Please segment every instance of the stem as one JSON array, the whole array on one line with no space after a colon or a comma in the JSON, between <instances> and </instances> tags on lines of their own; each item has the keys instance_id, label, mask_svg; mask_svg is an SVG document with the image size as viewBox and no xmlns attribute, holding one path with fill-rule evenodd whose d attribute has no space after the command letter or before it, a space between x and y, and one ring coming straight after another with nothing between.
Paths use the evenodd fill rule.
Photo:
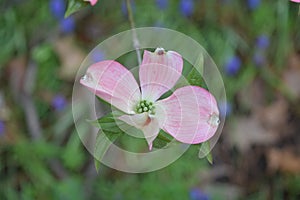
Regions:
<instances>
[{"instance_id":1,"label":"stem","mask_svg":"<svg viewBox=\"0 0 300 200\"><path fill-rule=\"evenodd\" d=\"M132 35L133 45L135 49L137 56L138 64L141 65L141 54L139 50L139 40L138 40L135 28L135 24L133 16L131 4L130 1L132 0L126 0L127 11L128 13L128 18L132 31Z\"/></svg>"}]
</instances>

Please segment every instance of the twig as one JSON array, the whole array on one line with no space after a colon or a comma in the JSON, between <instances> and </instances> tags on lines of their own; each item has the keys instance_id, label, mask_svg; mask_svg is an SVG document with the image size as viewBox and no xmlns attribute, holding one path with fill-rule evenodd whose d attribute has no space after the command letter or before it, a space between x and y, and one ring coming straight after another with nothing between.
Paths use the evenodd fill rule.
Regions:
<instances>
[{"instance_id":1,"label":"twig","mask_svg":"<svg viewBox=\"0 0 300 200\"><path fill-rule=\"evenodd\" d=\"M37 113L32 99L32 89L33 91L35 81L36 73L37 68L35 64L31 63L29 63L28 67L27 67L24 79L23 87L23 91L21 91L21 102L26 116L26 120L29 131L29 133L31 136L33 140L38 140L42 138L41 132L41 128L39 122Z\"/></svg>"},{"instance_id":2,"label":"twig","mask_svg":"<svg viewBox=\"0 0 300 200\"><path fill-rule=\"evenodd\" d=\"M141 54L139 48L140 47L139 42L136 31L135 26L135 24L132 11L131 5L130 1L132 0L126 0L127 11L128 15L128 20L129 20L132 31L132 35L133 45L136 51L138 62L139 65L141 65Z\"/></svg>"},{"instance_id":3,"label":"twig","mask_svg":"<svg viewBox=\"0 0 300 200\"><path fill-rule=\"evenodd\" d=\"M37 67L35 63L31 62L30 62L25 72L25 74L23 82L23 88L20 88L21 91L17 92L17 97L16 101L20 102L19 100L21 100L21 107L22 105L25 115L26 121L30 136L34 141L43 140L42 132L41 127L35 105L33 100L32 93L35 84ZM68 176L67 173L64 168L61 164L57 159L53 159L49 160L49 165L51 169L55 174L58 178L63 179Z\"/></svg>"}]
</instances>

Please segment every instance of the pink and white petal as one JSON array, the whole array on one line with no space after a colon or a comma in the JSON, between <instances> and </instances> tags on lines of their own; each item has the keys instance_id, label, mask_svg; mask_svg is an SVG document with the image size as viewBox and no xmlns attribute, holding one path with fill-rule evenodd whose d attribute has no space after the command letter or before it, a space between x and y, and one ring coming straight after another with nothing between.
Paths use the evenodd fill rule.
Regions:
<instances>
[{"instance_id":1,"label":"pink and white petal","mask_svg":"<svg viewBox=\"0 0 300 200\"><path fill-rule=\"evenodd\" d=\"M124 66L117 62L112 60L106 60L94 64L89 67L87 71L85 76L79 82L86 87L95 94L112 105L124 112L130 114L134 114L134 108L140 99L141 95L138 84L130 71L125 68Z\"/></svg>"},{"instance_id":2,"label":"pink and white petal","mask_svg":"<svg viewBox=\"0 0 300 200\"><path fill-rule=\"evenodd\" d=\"M144 131L143 132L148 144L150 152L152 150L153 142L159 133L159 131L160 129L158 120L155 118L150 118L150 122L140 130Z\"/></svg>"},{"instance_id":3,"label":"pink and white petal","mask_svg":"<svg viewBox=\"0 0 300 200\"><path fill-rule=\"evenodd\" d=\"M83 0L89 2L90 2L90 3L93 7L97 2L99 0Z\"/></svg>"},{"instance_id":4,"label":"pink and white petal","mask_svg":"<svg viewBox=\"0 0 300 200\"><path fill-rule=\"evenodd\" d=\"M146 139L150 150L152 149L152 144L154 140L157 136L159 132L159 124L157 119L148 116L148 113L145 112L145 113L130 115L124 115L117 118L125 122L130 125L135 127L143 131L145 138Z\"/></svg>"},{"instance_id":5,"label":"pink and white petal","mask_svg":"<svg viewBox=\"0 0 300 200\"><path fill-rule=\"evenodd\" d=\"M146 123L147 125L147 119L149 124L149 120L148 113L146 112L143 113L130 115L123 115L118 118L119 119L125 122L130 125L135 127L139 129L142 129L145 125Z\"/></svg>"},{"instance_id":6,"label":"pink and white petal","mask_svg":"<svg viewBox=\"0 0 300 200\"><path fill-rule=\"evenodd\" d=\"M143 61L140 67L139 75L142 93L142 98L151 101L155 101L163 94L172 88L176 83L180 77L182 72L183 66L183 61L181 55L176 52L172 51L165 52L162 48L158 48L155 52L150 52L146 50L144 52Z\"/></svg>"},{"instance_id":7,"label":"pink and white petal","mask_svg":"<svg viewBox=\"0 0 300 200\"><path fill-rule=\"evenodd\" d=\"M177 140L181 142L191 144L195 144L200 143L206 141L212 137L215 133L218 127L219 123L219 112L216 101L212 94L206 90L200 87L194 86L187 86L178 89L169 97L165 99L161 100L155 103L165 112L160 112L160 118L164 119L164 122L161 126L162 129L171 135Z\"/></svg>"}]
</instances>

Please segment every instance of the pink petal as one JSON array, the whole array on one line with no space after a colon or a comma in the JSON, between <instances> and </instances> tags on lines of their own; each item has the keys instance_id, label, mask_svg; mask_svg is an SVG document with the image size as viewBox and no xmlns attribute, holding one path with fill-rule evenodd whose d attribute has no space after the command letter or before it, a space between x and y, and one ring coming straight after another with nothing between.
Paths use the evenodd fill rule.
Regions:
<instances>
[{"instance_id":1,"label":"pink petal","mask_svg":"<svg viewBox=\"0 0 300 200\"><path fill-rule=\"evenodd\" d=\"M85 76L80 80L80 83L85 86L91 91L101 98L117 108L127 113L134 113L134 108L140 99L141 94L137 83L131 72L119 63L111 60L107 60L96 63L90 66L87 71Z\"/></svg>"},{"instance_id":2,"label":"pink petal","mask_svg":"<svg viewBox=\"0 0 300 200\"><path fill-rule=\"evenodd\" d=\"M124 115L119 117L119 119L127 123L128 124L133 126L143 131L144 135L146 139L150 150L152 149L152 144L154 140L157 136L159 132L159 124L157 119L148 116L148 113L145 112L145 113L130 115Z\"/></svg>"},{"instance_id":3,"label":"pink petal","mask_svg":"<svg viewBox=\"0 0 300 200\"><path fill-rule=\"evenodd\" d=\"M90 3L93 7L97 2L99 0L83 0L86 1L90 2Z\"/></svg>"},{"instance_id":4,"label":"pink petal","mask_svg":"<svg viewBox=\"0 0 300 200\"><path fill-rule=\"evenodd\" d=\"M293 2L300 3L300 0L290 0Z\"/></svg>"},{"instance_id":5,"label":"pink petal","mask_svg":"<svg viewBox=\"0 0 300 200\"><path fill-rule=\"evenodd\" d=\"M216 101L214 97L206 90L200 87L194 86L188 86L177 89L169 98L161 100L155 103L161 107L159 108L164 110L163 115L161 112L159 113L160 117L165 119L161 127L164 130L171 135L177 140L184 143L193 144L200 143L205 141L212 137L216 131L218 127L219 121L219 113Z\"/></svg>"},{"instance_id":6,"label":"pink petal","mask_svg":"<svg viewBox=\"0 0 300 200\"><path fill-rule=\"evenodd\" d=\"M151 101L155 101L163 94L172 88L180 77L182 71L183 65L183 61L181 56L177 52L171 51L165 52L162 48L158 48L155 52L144 51L143 61L140 67L139 75L140 79L142 94L142 98Z\"/></svg>"}]
</instances>

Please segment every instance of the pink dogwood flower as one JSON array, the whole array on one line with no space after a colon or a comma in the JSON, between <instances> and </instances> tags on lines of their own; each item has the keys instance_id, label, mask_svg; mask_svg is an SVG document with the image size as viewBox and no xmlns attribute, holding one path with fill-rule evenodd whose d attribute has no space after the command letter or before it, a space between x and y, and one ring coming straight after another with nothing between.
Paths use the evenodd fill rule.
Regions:
<instances>
[{"instance_id":1,"label":"pink dogwood flower","mask_svg":"<svg viewBox=\"0 0 300 200\"><path fill-rule=\"evenodd\" d=\"M144 51L143 60L139 68L139 73L140 87L139 85L131 72L118 62L111 60L102 61L94 64L89 67L85 75L79 82L99 97L125 113L124 115L119 116L119 119L143 131L150 150L152 149L152 143L161 129L168 133L178 141L189 144L196 144L206 141L212 137L216 131L220 122L219 117L219 112L216 101L213 95L203 88L196 86L185 86L176 90L168 97L164 99L158 99L173 87L181 76L183 65L183 60L180 54L174 51L166 51L161 48L157 48L154 52Z\"/></svg>"},{"instance_id":2,"label":"pink dogwood flower","mask_svg":"<svg viewBox=\"0 0 300 200\"><path fill-rule=\"evenodd\" d=\"M90 2L90 3L93 7L97 2L99 0L83 0L86 1Z\"/></svg>"},{"instance_id":3,"label":"pink dogwood flower","mask_svg":"<svg viewBox=\"0 0 300 200\"><path fill-rule=\"evenodd\" d=\"M300 0L290 0L290 1L298 3L300 3Z\"/></svg>"}]
</instances>

